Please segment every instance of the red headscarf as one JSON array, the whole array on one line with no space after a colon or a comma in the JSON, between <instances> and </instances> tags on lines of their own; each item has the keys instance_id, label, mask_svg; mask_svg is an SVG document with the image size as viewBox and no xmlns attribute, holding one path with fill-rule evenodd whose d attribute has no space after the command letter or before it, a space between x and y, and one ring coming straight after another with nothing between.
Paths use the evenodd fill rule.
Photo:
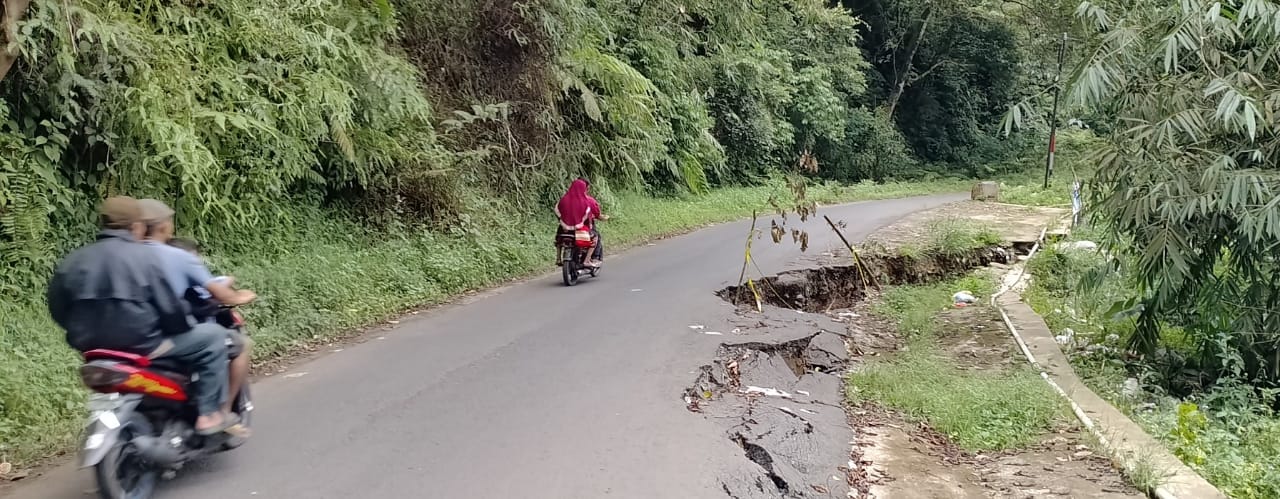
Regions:
<instances>
[{"instance_id":1,"label":"red headscarf","mask_svg":"<svg viewBox=\"0 0 1280 499\"><path fill-rule=\"evenodd\" d=\"M582 179L576 179L572 183L565 195L561 198L557 205L557 209L561 223L569 227L575 227L580 224L588 223L597 213L592 213L593 205L596 205L587 194L588 183Z\"/></svg>"}]
</instances>

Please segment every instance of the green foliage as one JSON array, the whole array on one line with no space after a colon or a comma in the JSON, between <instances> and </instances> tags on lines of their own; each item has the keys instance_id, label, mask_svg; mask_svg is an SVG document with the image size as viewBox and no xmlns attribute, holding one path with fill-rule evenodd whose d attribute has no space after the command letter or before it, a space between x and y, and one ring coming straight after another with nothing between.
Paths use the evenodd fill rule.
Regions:
<instances>
[{"instance_id":1,"label":"green foliage","mask_svg":"<svg viewBox=\"0 0 1280 499\"><path fill-rule=\"evenodd\" d=\"M893 359L875 362L847 376L848 396L853 400L871 400L901 411L911 418L926 421L968 451L997 451L1017 448L1033 444L1042 433L1050 430L1064 419L1064 408L1059 398L1033 371L1024 367L1005 373L959 370L930 344L915 341L908 352L897 354Z\"/></svg>"},{"instance_id":2,"label":"green foliage","mask_svg":"<svg viewBox=\"0 0 1280 499\"><path fill-rule=\"evenodd\" d=\"M995 283L988 278L975 274L960 278L924 285L891 287L886 289L873 310L876 314L895 321L899 331L907 335L909 348L886 360L874 362L849 375L846 383L849 398L854 401L870 400L901 411L911 418L925 421L954 440L961 447L974 451L1006 450L1032 444L1040 434L1062 421L1064 413L1061 401L1032 370L1022 367L1003 372L959 370L934 344L938 332L937 314L951 305L953 292L965 289L981 299L995 292Z\"/></svg>"},{"instance_id":3,"label":"green foliage","mask_svg":"<svg viewBox=\"0 0 1280 499\"><path fill-rule=\"evenodd\" d=\"M1199 0L1177 3L1083 2L1076 13L1094 30L1085 60L1074 70L1069 94L1074 101L1111 112L1122 124L1098 152L1092 205L1113 232L1112 247L1134 257L1140 307L1131 346L1149 356L1158 349L1163 321L1183 326L1200 346L1203 362L1239 357L1239 361L1216 368L1211 374L1238 375L1271 383L1280 378L1280 343L1267 332L1280 328L1280 287L1272 253L1280 244L1280 178L1274 168L1280 161L1280 122L1275 114L1280 97L1276 79L1280 72L1280 55L1270 48L1280 41L1280 7L1272 2L1253 0L1218 2Z\"/></svg>"},{"instance_id":4,"label":"green foliage","mask_svg":"<svg viewBox=\"0 0 1280 499\"><path fill-rule=\"evenodd\" d=\"M98 1L37 4L23 25L23 59L6 80L0 101L0 248L18 271L5 276L0 292L10 296L41 281L58 255L86 238L91 230L91 205L110 193L159 197L177 206L184 229L216 245L240 245L232 235L290 214L276 209L279 198L353 210L377 226L447 226L497 205L523 211L550 201L574 174L591 174L601 186L666 194L704 193L715 184L754 183L799 162L807 173L845 182L910 176L919 168L887 114L867 107L868 65L854 12L822 2L646 2L559 0L535 3L465 0L380 2L373 6L330 0L204 4Z\"/></svg>"},{"instance_id":5,"label":"green foliage","mask_svg":"<svg viewBox=\"0 0 1280 499\"><path fill-rule=\"evenodd\" d=\"M1177 423L1171 436L1174 443L1173 450L1178 457L1189 464L1202 467L1206 460L1205 454L1198 444L1199 437L1204 431L1207 425L1207 419L1199 410L1195 403L1184 403L1178 404L1177 413Z\"/></svg>"},{"instance_id":6,"label":"green foliage","mask_svg":"<svg viewBox=\"0 0 1280 499\"><path fill-rule=\"evenodd\" d=\"M1049 187L1044 188L1044 166L1047 154L1047 143L1040 143L1015 158L988 166L989 171L1002 173L1000 201L1005 203L1070 209L1072 184L1078 180L1081 184L1082 195L1087 198L1095 168L1091 162L1094 151L1102 146L1102 140L1091 131L1067 128L1059 131L1054 173L1051 177Z\"/></svg>"},{"instance_id":7,"label":"green foliage","mask_svg":"<svg viewBox=\"0 0 1280 499\"><path fill-rule=\"evenodd\" d=\"M1194 363L1171 369L1169 359L1198 353L1197 347L1179 328L1163 327L1160 339L1167 348L1165 354L1134 365L1126 361L1121 343L1135 332L1133 313L1115 305L1126 303L1131 295L1134 266L1121 264L1119 272L1111 272L1105 257L1091 252L1055 250L1049 246L1029 262L1029 271L1034 277L1031 288L1023 296L1054 330L1075 329L1076 342L1091 344L1069 351L1072 365L1092 389L1123 409L1229 497L1264 498L1280 496L1280 419L1271 411L1267 395L1241 383L1223 379L1211 386ZM1150 393L1137 400L1122 396L1121 385L1131 375L1144 380ZM1074 237L1087 239L1103 234L1078 232ZM1143 400L1154 401L1154 407L1142 407ZM1118 339L1107 338L1113 333Z\"/></svg>"},{"instance_id":8,"label":"green foliage","mask_svg":"<svg viewBox=\"0 0 1280 499\"><path fill-rule=\"evenodd\" d=\"M919 161L908 151L905 140L901 133L890 121L883 111L876 112L863 108L849 111L845 128L845 140L837 141L817 140L817 150L821 156L834 159L819 170L820 175L826 178L843 180L858 179L884 179L888 177L913 178L918 177Z\"/></svg>"},{"instance_id":9,"label":"green foliage","mask_svg":"<svg viewBox=\"0 0 1280 499\"><path fill-rule=\"evenodd\" d=\"M996 245L1002 242L1001 236L989 226L958 218L951 218L931 221L928 228L928 241L923 249L926 254L945 256L959 256L980 248L984 248Z\"/></svg>"},{"instance_id":10,"label":"green foliage","mask_svg":"<svg viewBox=\"0 0 1280 499\"><path fill-rule=\"evenodd\" d=\"M24 63L6 79L0 105L3 109L5 193L0 199L6 245L76 241L84 236L60 239L51 232L82 228L95 198L117 193L159 197L174 204L186 228L204 236L222 229L248 229L279 213L273 208L284 194L307 197L321 189L376 192L391 188L403 170L440 160L429 122L431 107L418 88L416 72L386 51L384 40L395 28L394 20L343 4L327 2L237 2L198 6L106 1L35 4L28 16ZM36 214L47 221L56 210L53 226L35 222ZM40 276L41 263L31 275Z\"/></svg>"},{"instance_id":11,"label":"green foliage","mask_svg":"<svg viewBox=\"0 0 1280 499\"><path fill-rule=\"evenodd\" d=\"M1135 414L1135 419L1165 443L1185 462L1230 497L1245 499L1260 499L1280 496L1280 422L1280 418L1266 408L1258 406L1255 398L1249 405L1209 409L1207 403L1160 401L1155 410Z\"/></svg>"}]
</instances>

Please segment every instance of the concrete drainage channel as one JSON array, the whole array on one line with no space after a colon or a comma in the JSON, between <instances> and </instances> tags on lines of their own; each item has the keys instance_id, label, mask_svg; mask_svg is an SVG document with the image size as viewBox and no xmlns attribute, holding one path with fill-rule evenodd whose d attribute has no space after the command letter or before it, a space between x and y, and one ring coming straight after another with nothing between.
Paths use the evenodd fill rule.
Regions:
<instances>
[{"instance_id":1,"label":"concrete drainage channel","mask_svg":"<svg viewBox=\"0 0 1280 499\"><path fill-rule=\"evenodd\" d=\"M733 330L743 341L722 343L714 359L702 368L682 397L688 409L724 426L725 436L743 449L743 456L758 465L763 473L755 477L723 478L720 483L727 496L737 498L771 498L848 497L851 489L862 488L850 459L850 441L853 437L845 411L842 376L850 361L850 347L860 347L838 311L855 306L868 296L867 283L876 282L882 285L920 284L963 275L975 268L1015 261L1018 247L990 247L962 254L922 259L898 256L864 258L866 275L855 266L836 266L786 272L756 282L764 310L756 312L754 295L744 286L730 286L716 294L734 304L751 304L750 308L739 308L738 317L742 326Z\"/></svg>"}]
</instances>

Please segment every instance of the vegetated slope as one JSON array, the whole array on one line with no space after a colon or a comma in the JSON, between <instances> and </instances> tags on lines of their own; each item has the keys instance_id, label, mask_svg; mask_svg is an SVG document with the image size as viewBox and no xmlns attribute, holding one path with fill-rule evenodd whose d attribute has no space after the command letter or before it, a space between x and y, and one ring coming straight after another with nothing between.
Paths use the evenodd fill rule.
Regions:
<instances>
[{"instance_id":1,"label":"vegetated slope","mask_svg":"<svg viewBox=\"0 0 1280 499\"><path fill-rule=\"evenodd\" d=\"M44 313L43 289L57 258L93 237L95 204L110 194L160 198L177 207L179 229L206 244L215 264L264 294L252 312L267 322L268 347L277 351L412 305L538 268L545 258L543 212L572 175L590 175L599 198L611 210L650 194L681 201L723 186L762 183L783 170L844 181L918 176L925 170L882 109L884 103L854 11L817 2L703 0L690 3L568 0L308 1L86 0L75 2L38 2L6 16L2 38L21 54L0 80L0 262L0 453L37 454L66 442L81 399L72 368L75 360ZM958 106L975 145L994 136L970 104L990 112L1004 103L984 100ZM748 199L759 206L767 190L732 190L706 201L719 219L739 211L725 200ZM1016 48L995 42L1003 61L1018 61ZM645 230L685 229L693 222L682 219ZM993 21L984 9L969 14ZM971 53L952 62L969 65Z\"/></svg>"}]
</instances>

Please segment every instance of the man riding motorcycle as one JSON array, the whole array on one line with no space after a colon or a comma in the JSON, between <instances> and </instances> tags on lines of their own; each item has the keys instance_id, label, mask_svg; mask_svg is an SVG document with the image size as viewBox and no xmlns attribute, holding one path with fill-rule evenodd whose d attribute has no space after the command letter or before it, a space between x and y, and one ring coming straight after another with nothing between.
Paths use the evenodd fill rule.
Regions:
<instances>
[{"instance_id":1,"label":"man riding motorcycle","mask_svg":"<svg viewBox=\"0 0 1280 499\"><path fill-rule=\"evenodd\" d=\"M231 278L216 278L195 252L167 244L174 238L174 211L163 202L153 199L144 199L139 201L146 233L143 243L154 249L173 291L187 300L190 306L203 305L190 294L194 291L197 295L201 290L206 291L218 305L233 306L246 304L256 299L256 294L251 291L233 289ZM249 349L250 345L248 338L236 331L224 328L233 349L241 352L230 362L228 394L236 394L249 375L250 365ZM222 407L224 411L230 413L234 395L225 397ZM210 318L192 313L194 323L211 323Z\"/></svg>"},{"instance_id":2,"label":"man riding motorcycle","mask_svg":"<svg viewBox=\"0 0 1280 499\"><path fill-rule=\"evenodd\" d=\"M227 382L227 330L215 325L192 325L188 318L187 308L166 277L152 249L137 242L146 234L141 209L137 200L125 196L106 199L100 210L101 230L96 241L71 253L60 262L49 284L47 299L50 315L65 331L68 344L82 353L98 349L121 351L156 359L171 359L190 368L198 377L191 389L197 412L194 429L203 436L224 432L238 423L238 417L221 410Z\"/></svg>"}]
</instances>

